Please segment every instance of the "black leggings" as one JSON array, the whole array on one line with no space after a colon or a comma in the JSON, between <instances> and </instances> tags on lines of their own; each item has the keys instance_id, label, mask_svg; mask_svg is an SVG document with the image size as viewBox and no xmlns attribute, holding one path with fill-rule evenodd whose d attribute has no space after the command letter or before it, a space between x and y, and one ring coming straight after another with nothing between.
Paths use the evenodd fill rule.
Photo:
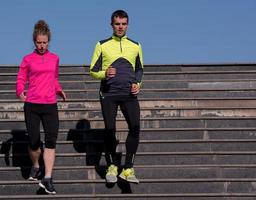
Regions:
<instances>
[{"instance_id":1,"label":"black leggings","mask_svg":"<svg viewBox=\"0 0 256 200\"><path fill-rule=\"evenodd\" d=\"M128 168L133 166L134 159L138 146L139 142L140 124L140 109L137 97L133 96L109 96L105 97L100 98L105 127L106 134L105 135L105 147L106 155L111 155L110 162L108 165L112 163L116 164L116 146L117 142L115 132L116 134L116 118L118 107L119 106L128 124L129 132L126 141L126 152L125 167ZM107 162L109 162L108 160L107 158Z\"/></svg>"},{"instance_id":2,"label":"black leggings","mask_svg":"<svg viewBox=\"0 0 256 200\"><path fill-rule=\"evenodd\" d=\"M57 104L37 104L33 103L25 102L24 107L25 119L26 127L28 132L29 138L29 147L33 150L37 150L40 146L40 121L42 121L43 129L44 127L45 137L45 147L51 149L55 149L56 145L57 136L58 134L59 122Z\"/></svg>"}]
</instances>

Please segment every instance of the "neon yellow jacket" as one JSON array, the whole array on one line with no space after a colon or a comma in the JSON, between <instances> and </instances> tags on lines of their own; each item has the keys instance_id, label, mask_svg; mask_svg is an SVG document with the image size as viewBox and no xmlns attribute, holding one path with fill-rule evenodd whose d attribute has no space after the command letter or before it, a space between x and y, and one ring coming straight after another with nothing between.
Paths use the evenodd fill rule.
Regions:
<instances>
[{"instance_id":1,"label":"neon yellow jacket","mask_svg":"<svg viewBox=\"0 0 256 200\"><path fill-rule=\"evenodd\" d=\"M143 75L143 62L142 49L140 44L128 38L126 35L121 38L114 35L106 40L99 41L96 45L92 58L90 69L90 75L95 78L101 80L101 92L106 95L125 95L130 94L131 84L134 83L141 84L142 79ZM116 76L112 78L106 78L105 73L106 69L110 66L116 68Z\"/></svg>"}]
</instances>

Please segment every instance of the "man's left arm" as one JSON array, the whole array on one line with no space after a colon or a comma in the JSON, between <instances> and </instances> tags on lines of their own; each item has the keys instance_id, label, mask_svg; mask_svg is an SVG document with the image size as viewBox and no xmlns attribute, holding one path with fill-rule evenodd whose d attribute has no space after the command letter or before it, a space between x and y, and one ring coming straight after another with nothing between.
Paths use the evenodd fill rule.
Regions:
<instances>
[{"instance_id":1,"label":"man's left arm","mask_svg":"<svg viewBox=\"0 0 256 200\"><path fill-rule=\"evenodd\" d=\"M143 75L143 68L144 70L143 63L143 55L141 45L139 44L138 54L136 59L135 68L135 77L136 81L139 86L140 87L141 87Z\"/></svg>"}]
</instances>

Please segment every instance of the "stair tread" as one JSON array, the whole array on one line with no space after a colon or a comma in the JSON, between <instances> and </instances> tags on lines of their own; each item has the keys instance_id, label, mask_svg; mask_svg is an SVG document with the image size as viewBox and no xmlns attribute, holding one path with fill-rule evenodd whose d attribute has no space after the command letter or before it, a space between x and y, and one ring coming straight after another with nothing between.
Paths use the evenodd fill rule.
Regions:
<instances>
[{"instance_id":1,"label":"stair tread","mask_svg":"<svg viewBox=\"0 0 256 200\"><path fill-rule=\"evenodd\" d=\"M158 183L177 182L256 182L256 178L166 178L148 179L144 179L140 178L140 183ZM67 180L62 180L54 179L54 183L57 184L68 184L91 183L105 183L105 180L103 179L89 179L85 180L81 179ZM34 184L40 182L38 181L18 180L10 180L6 181L0 181L0 185L17 184L24 184L29 185Z\"/></svg>"},{"instance_id":2,"label":"stair tread","mask_svg":"<svg viewBox=\"0 0 256 200\"><path fill-rule=\"evenodd\" d=\"M171 143L169 144L178 143L191 143L195 144L200 143L252 143L256 142L256 139L178 139L174 140L162 139L155 140L157 139L151 139L143 140L144 139L140 140L141 145L142 144L153 143L160 143L158 144L167 143ZM57 144L72 144L75 142L71 140L59 140L58 139ZM77 143L81 142L83 143L88 142L86 143L94 142L98 142L100 141L95 139L88 140L88 138L86 141L82 140L78 140L74 141ZM17 143L15 144L22 143L28 143L28 141L23 141L19 140L21 141L15 141L10 143ZM119 144L124 144L125 142L125 140L119 140ZM0 145L4 143L4 141L0 141ZM103 142L103 140L100 140L101 141Z\"/></svg>"},{"instance_id":3,"label":"stair tread","mask_svg":"<svg viewBox=\"0 0 256 200\"><path fill-rule=\"evenodd\" d=\"M152 74L153 75L160 75L173 74L177 75L178 74L235 74L252 73L256 73L256 70L224 70L220 71L216 70L209 70L187 71L165 71L161 72L157 71L148 71L144 70L144 75L148 75ZM88 71L80 72L75 71L73 72L59 72L59 76L64 75L83 75L88 76L90 75ZM17 76L17 72L0 72L0 76Z\"/></svg>"},{"instance_id":4,"label":"stair tread","mask_svg":"<svg viewBox=\"0 0 256 200\"><path fill-rule=\"evenodd\" d=\"M197 87L199 88L168 88L164 89L154 88L142 88L141 91L143 94L143 90L145 92L151 91L160 92L170 92L179 91L183 92L194 91L255 91L256 89L256 88L203 88ZM97 92L100 90L98 89L65 89L65 92ZM3 94L10 93L16 93L16 91L14 90L0 90L0 93L5 93Z\"/></svg>"},{"instance_id":5,"label":"stair tread","mask_svg":"<svg viewBox=\"0 0 256 200\"><path fill-rule=\"evenodd\" d=\"M210 127L200 128L145 128L141 129L141 132L146 131L207 131L205 130L212 131L229 131L236 130L240 131L245 130L251 131L252 130L256 130L256 126L254 127L233 127L229 128L226 127L222 128L224 127L217 128L219 127L208 128ZM11 130L7 129L1 129L0 131L0 135L2 133L10 133ZM127 132L128 129L117 129L117 132ZM71 129L60 129L59 132L67 132ZM26 131L25 129L24 129L19 129L17 130ZM73 129L79 131L81 130L79 129ZM96 130L94 129L88 129L91 130ZM81 131L84 131L82 128ZM43 131L42 129L41 132Z\"/></svg>"},{"instance_id":6,"label":"stair tread","mask_svg":"<svg viewBox=\"0 0 256 200\"><path fill-rule=\"evenodd\" d=\"M256 151L179 151L169 152L171 151L166 152L162 151L163 152L137 152L136 156L140 156L151 155L151 156L158 155L252 155L256 154ZM87 155L90 155L90 153L58 153L57 151L56 156L57 157L83 157ZM18 154L18 153L13 154L11 153L7 155L10 158L14 156L27 156L27 154L22 153ZM0 158L4 158L5 156L6 155L0 154ZM105 154L103 153L97 153L103 155ZM94 152L93 154L95 154Z\"/></svg>"},{"instance_id":7,"label":"stair tread","mask_svg":"<svg viewBox=\"0 0 256 200\"><path fill-rule=\"evenodd\" d=\"M146 197L150 198L153 197L163 198L166 197L256 197L256 193L254 192L235 193L233 192L224 192L220 193L209 192L205 193L153 193L147 194L149 193L144 193L126 194L128 193L120 194L83 194L76 194L78 193L72 194L58 194L50 196L48 195L0 195L0 199L39 199L41 198L48 199L77 198L119 198L117 197L123 198L127 197L130 198L134 197L135 199Z\"/></svg>"},{"instance_id":8,"label":"stair tread","mask_svg":"<svg viewBox=\"0 0 256 200\"><path fill-rule=\"evenodd\" d=\"M196 101L205 100L209 101L216 100L224 100L231 101L237 100L241 101L250 100L256 100L256 97L184 97L168 98L147 98L143 97L138 99L141 101L155 101L153 102L162 101L190 101L194 100L192 101L198 100ZM67 99L66 103L71 102L99 102L99 99L97 98L85 98L87 99L79 98L70 98L72 99ZM0 99L0 103L8 102L8 103L12 102L17 103L24 103L17 99ZM63 103L63 101L59 100L58 103Z\"/></svg>"},{"instance_id":9,"label":"stair tread","mask_svg":"<svg viewBox=\"0 0 256 200\"><path fill-rule=\"evenodd\" d=\"M219 106L214 107L208 106L209 107L203 106L190 106L168 107L140 107L140 110L221 110L240 109L242 110L247 109L256 109L256 106L248 106L244 105L246 106L242 106L218 107ZM83 107L85 108L60 108L57 110L62 111L101 111L101 107L95 108L89 108ZM24 110L20 108L21 109L16 109L10 108L12 109L0 109L0 112L24 112ZM255 115L256 117L256 112Z\"/></svg>"},{"instance_id":10,"label":"stair tread","mask_svg":"<svg viewBox=\"0 0 256 200\"><path fill-rule=\"evenodd\" d=\"M215 119L236 119L256 119L256 116L237 116L239 117L233 116L210 116L194 117L189 117L185 116L187 117L144 117L140 120L160 120L167 119L184 120L182 119L189 120L197 120L210 119L208 120ZM88 118L88 120L94 121L101 121L104 119L102 118L92 119ZM120 120L125 120L122 118L118 118L117 116L117 121ZM78 119L74 118L74 120L79 120L80 118ZM68 121L70 119L64 119Z\"/></svg>"},{"instance_id":11,"label":"stair tread","mask_svg":"<svg viewBox=\"0 0 256 200\"><path fill-rule=\"evenodd\" d=\"M200 168L198 169L207 168L238 168L236 169L243 168L256 168L256 164L190 164L170 165L162 165L156 164L158 165L135 165L134 168L137 169L147 169L152 168L150 169L168 168L166 169L173 168L181 169L190 168ZM67 170L86 169L90 169L95 170L95 166L85 165L81 165L79 166L54 166L54 170ZM4 167L0 167L0 171L20 171L21 169L20 167L6 166ZM22 166L25 167L30 168L30 166Z\"/></svg>"}]
</instances>

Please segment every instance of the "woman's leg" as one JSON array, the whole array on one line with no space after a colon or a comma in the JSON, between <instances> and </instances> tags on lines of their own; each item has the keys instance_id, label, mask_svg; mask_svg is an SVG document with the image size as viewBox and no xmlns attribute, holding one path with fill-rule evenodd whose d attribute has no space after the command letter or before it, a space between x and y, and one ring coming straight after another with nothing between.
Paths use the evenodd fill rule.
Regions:
<instances>
[{"instance_id":1,"label":"woman's leg","mask_svg":"<svg viewBox=\"0 0 256 200\"><path fill-rule=\"evenodd\" d=\"M53 165L54 167L55 159L55 154L56 144L59 126L59 119L58 115L57 104L52 104L48 105L44 105L44 110L42 116L42 123L44 128L45 134L45 146L43 158L44 158L45 170L45 177L52 177Z\"/></svg>"},{"instance_id":2,"label":"woman's leg","mask_svg":"<svg viewBox=\"0 0 256 200\"><path fill-rule=\"evenodd\" d=\"M37 105L29 103L25 103L24 106L25 121L28 134L29 138L29 145L28 150L32 163L33 167L38 168L39 168L39 159L41 154L40 143L40 116L37 109Z\"/></svg>"}]
</instances>

